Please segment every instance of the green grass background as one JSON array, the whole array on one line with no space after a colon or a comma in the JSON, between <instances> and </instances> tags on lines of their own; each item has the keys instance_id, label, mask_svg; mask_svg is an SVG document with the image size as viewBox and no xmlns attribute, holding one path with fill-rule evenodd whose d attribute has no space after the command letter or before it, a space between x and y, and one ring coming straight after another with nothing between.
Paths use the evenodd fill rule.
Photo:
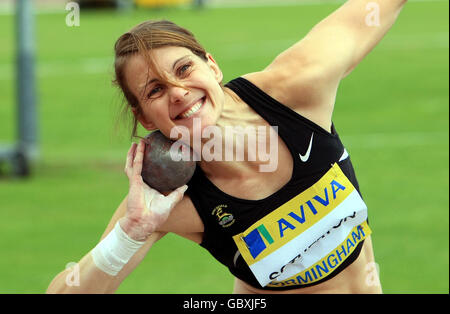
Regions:
<instances>
[{"instance_id":1,"label":"green grass background","mask_svg":"<svg viewBox=\"0 0 450 314\"><path fill-rule=\"evenodd\" d=\"M262 69L279 53L300 39L320 20L337 8L337 3L309 6L204 9L200 10L139 10L124 14L116 12L81 12L81 27L67 27L65 23L66 12L36 16L37 82L40 156L31 178L24 180L5 176L0 179L0 293L43 293L54 276L65 268L66 264L77 261L96 244L112 214L127 192L128 183L122 170L129 141L127 127L117 128L115 122L121 103L120 93L111 86L114 41L126 30L146 19L170 19L193 31L204 46L214 55L224 72L226 81L239 75ZM449 293L449 285L448 109L448 2L409 2L394 27L377 47L340 86L335 109L334 122L352 158L369 211L375 252L385 293ZM175 235L168 235L154 246L144 261L120 286L118 293L230 293L234 278L199 246ZM13 143L15 136L14 16L2 15L0 21L0 142Z\"/></svg>"}]
</instances>

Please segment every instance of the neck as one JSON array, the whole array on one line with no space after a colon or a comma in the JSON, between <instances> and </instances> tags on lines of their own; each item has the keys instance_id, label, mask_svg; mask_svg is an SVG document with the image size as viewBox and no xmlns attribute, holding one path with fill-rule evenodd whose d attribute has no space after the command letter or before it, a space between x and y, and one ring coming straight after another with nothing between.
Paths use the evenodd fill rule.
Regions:
<instances>
[{"instance_id":1,"label":"neck","mask_svg":"<svg viewBox=\"0 0 450 314\"><path fill-rule=\"evenodd\" d=\"M277 165L278 153L278 135L269 125L235 94L230 90L226 89L225 96L225 105L215 126L210 128L206 132L203 130L201 138L193 148L200 157L200 165L204 172L209 176L236 178L243 178L258 172L269 172L274 171Z\"/></svg>"},{"instance_id":2,"label":"neck","mask_svg":"<svg viewBox=\"0 0 450 314\"><path fill-rule=\"evenodd\" d=\"M276 171L278 155L278 135L268 126L260 126L256 127L252 126L216 126L211 134L207 134L194 148L200 161L200 165L207 174L225 177L245 177L256 172L271 172Z\"/></svg>"}]
</instances>

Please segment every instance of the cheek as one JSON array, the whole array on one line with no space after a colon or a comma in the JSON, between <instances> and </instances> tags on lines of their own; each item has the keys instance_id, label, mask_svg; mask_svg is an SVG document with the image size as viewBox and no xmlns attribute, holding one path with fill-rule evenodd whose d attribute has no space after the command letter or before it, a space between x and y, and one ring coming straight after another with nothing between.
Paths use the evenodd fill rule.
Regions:
<instances>
[{"instance_id":1,"label":"cheek","mask_svg":"<svg viewBox=\"0 0 450 314\"><path fill-rule=\"evenodd\" d=\"M163 99L158 99L151 102L149 102L143 105L143 113L145 117L148 121L156 122L156 123L164 117L169 117L168 108L167 104L165 103Z\"/></svg>"}]
</instances>

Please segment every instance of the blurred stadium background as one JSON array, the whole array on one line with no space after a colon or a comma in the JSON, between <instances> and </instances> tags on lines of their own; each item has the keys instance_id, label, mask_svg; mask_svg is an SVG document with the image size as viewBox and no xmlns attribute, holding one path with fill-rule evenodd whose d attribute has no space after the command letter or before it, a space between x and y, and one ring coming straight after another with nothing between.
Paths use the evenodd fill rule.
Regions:
<instances>
[{"instance_id":1,"label":"blurred stadium background","mask_svg":"<svg viewBox=\"0 0 450 314\"><path fill-rule=\"evenodd\" d=\"M112 214L127 192L128 186L122 168L130 140L127 127L117 123L122 97L111 85L114 41L126 30L146 19L169 19L193 31L204 46L213 54L224 71L226 81L242 74L262 69L279 53L300 39L319 21L338 7L344 1L188 0L156 0L116 1L96 0L96 5L109 6L87 11L88 1L79 0L81 5L80 26L70 28L66 23L66 0L38 0L33 2L34 12L37 139L38 155L31 162L31 174L28 178L14 176L12 166L5 161L0 164L0 293L43 293L54 276L69 263L77 261L96 244ZM449 46L448 1L430 0L410 0L393 29L379 45L341 85L336 102L334 121L353 160L370 214L376 259L385 293L449 293L449 254L448 105L448 52ZM118 293L229 293L232 289L232 276L200 247L175 235L168 235L156 244L144 261L119 288ZM17 142L17 56L14 0L2 0L0 6L0 147L8 147Z\"/></svg>"}]
</instances>

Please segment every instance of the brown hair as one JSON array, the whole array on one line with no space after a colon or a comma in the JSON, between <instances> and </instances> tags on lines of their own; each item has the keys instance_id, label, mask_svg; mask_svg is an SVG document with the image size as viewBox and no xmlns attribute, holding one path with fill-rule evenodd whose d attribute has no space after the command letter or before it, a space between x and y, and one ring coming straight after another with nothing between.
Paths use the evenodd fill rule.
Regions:
<instances>
[{"instance_id":1,"label":"brown hair","mask_svg":"<svg viewBox=\"0 0 450 314\"><path fill-rule=\"evenodd\" d=\"M123 94L126 103L122 110L125 114L133 107L136 113L133 116L133 125L131 134L131 138L137 136L137 125L138 121L136 116L142 113L139 101L129 88L126 81L124 72L126 64L130 57L139 54L143 56L147 62L152 72L156 73L163 82L169 82L168 78L159 70L149 51L153 49L169 46L175 46L188 48L196 55L206 61L207 60L206 51L199 43L191 32L179 26L172 22L165 20L154 21L150 20L138 25L119 37L114 46L115 54L115 60L114 64L115 72L115 77L112 82L115 86L119 87Z\"/></svg>"}]
</instances>

